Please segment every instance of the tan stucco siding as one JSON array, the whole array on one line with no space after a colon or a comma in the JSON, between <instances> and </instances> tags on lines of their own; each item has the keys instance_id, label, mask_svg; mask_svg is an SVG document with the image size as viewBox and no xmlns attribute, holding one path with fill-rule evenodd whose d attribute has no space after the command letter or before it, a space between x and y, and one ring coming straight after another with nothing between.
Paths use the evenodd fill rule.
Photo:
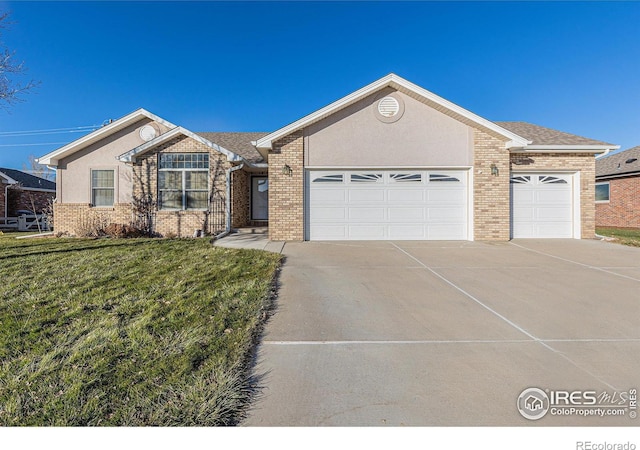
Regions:
<instances>
[{"instance_id":1,"label":"tan stucco siding","mask_svg":"<svg viewBox=\"0 0 640 450\"><path fill-rule=\"evenodd\" d=\"M114 169L116 174L115 193L115 203L130 203L133 183L131 167L117 160L118 156L144 143L139 134L140 128L152 121L162 134L169 129L163 125L145 118L128 127L121 130L59 161L57 169L57 202L62 203L82 203L89 204L91 200L91 169Z\"/></svg>"},{"instance_id":2,"label":"tan stucco siding","mask_svg":"<svg viewBox=\"0 0 640 450\"><path fill-rule=\"evenodd\" d=\"M396 167L409 166L417 167L452 166L470 166L473 161L473 130L468 126L400 92L388 88L369 96L317 123L311 125L304 130L305 166L326 167L345 167L374 166ZM392 123L379 120L377 113L377 101L390 93L400 100L404 110L400 118Z\"/></svg>"}]
</instances>

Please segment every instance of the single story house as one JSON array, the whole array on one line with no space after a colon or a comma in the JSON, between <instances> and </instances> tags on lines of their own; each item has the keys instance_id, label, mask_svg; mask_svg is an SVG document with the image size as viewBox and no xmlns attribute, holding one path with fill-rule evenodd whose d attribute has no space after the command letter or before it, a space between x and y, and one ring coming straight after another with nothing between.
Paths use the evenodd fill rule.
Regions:
<instances>
[{"instance_id":1,"label":"single story house","mask_svg":"<svg viewBox=\"0 0 640 450\"><path fill-rule=\"evenodd\" d=\"M597 159L596 164L596 226L601 227L628 228L640 228L640 145L615 154Z\"/></svg>"},{"instance_id":2,"label":"single story house","mask_svg":"<svg viewBox=\"0 0 640 450\"><path fill-rule=\"evenodd\" d=\"M268 225L271 240L508 240L512 238L594 238L595 228L595 156L619 147L611 144L523 122L491 122L394 74L390 74L290 124L270 133L195 133L141 109L40 158L39 162L57 169L57 202L55 206L55 229L73 234L78 218L100 213L110 222L127 223L148 217L156 233L190 236L198 230L216 234L234 227Z\"/></svg>"},{"instance_id":3,"label":"single story house","mask_svg":"<svg viewBox=\"0 0 640 450\"><path fill-rule=\"evenodd\" d=\"M56 191L56 183L30 174L22 171L0 167L0 217L11 217L15 216L17 211L22 210L28 210L40 214L55 197Z\"/></svg>"}]
</instances>

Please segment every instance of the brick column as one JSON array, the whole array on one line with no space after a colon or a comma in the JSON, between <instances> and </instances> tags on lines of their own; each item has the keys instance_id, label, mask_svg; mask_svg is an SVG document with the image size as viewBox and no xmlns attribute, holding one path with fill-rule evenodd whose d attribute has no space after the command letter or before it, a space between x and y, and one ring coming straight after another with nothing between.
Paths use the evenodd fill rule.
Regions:
<instances>
[{"instance_id":1,"label":"brick column","mask_svg":"<svg viewBox=\"0 0 640 450\"><path fill-rule=\"evenodd\" d=\"M269 151L269 236L271 240L300 241L304 240L304 188L303 133L299 131L283 138L273 144L273 149ZM285 165L291 168L291 173L284 173L283 169Z\"/></svg>"},{"instance_id":2,"label":"brick column","mask_svg":"<svg viewBox=\"0 0 640 450\"><path fill-rule=\"evenodd\" d=\"M505 241L510 240L510 165L509 154L504 142L480 130L474 130L474 165L473 181L474 203L474 240ZM499 173L496 177L490 172L492 163L497 167Z\"/></svg>"}]
</instances>

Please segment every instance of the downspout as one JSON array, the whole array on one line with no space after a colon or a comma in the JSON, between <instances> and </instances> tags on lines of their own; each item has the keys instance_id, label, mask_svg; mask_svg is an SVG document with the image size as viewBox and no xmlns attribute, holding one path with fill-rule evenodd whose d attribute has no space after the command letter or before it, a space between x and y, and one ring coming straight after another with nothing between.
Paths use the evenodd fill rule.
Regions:
<instances>
[{"instance_id":1,"label":"downspout","mask_svg":"<svg viewBox=\"0 0 640 450\"><path fill-rule=\"evenodd\" d=\"M228 169L227 168L226 175L226 224L226 228L224 232L220 234L215 237L216 240L222 238L227 235L231 232L231 222L232 224L231 215L231 187L232 173L243 168L244 166L244 162L239 165Z\"/></svg>"}]
</instances>

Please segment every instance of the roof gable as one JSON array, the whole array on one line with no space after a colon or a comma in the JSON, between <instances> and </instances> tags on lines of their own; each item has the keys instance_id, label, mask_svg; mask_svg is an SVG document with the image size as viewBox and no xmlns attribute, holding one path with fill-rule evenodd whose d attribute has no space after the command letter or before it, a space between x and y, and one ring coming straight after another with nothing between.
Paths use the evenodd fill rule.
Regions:
<instances>
[{"instance_id":1,"label":"roof gable","mask_svg":"<svg viewBox=\"0 0 640 450\"><path fill-rule=\"evenodd\" d=\"M104 138L111 135L144 118L147 118L164 125L168 128L175 128L175 125L144 109L141 108L117 120L54 151L41 157L36 162L50 166L56 166L61 159L71 155Z\"/></svg>"},{"instance_id":2,"label":"roof gable","mask_svg":"<svg viewBox=\"0 0 640 450\"><path fill-rule=\"evenodd\" d=\"M443 98L392 73L296 121L257 140L255 145L258 149L266 150L272 148L273 142L279 139L325 118L362 99L369 95L387 87L391 87L427 104L435 109L471 126L482 129L490 134L502 137L507 141L507 148L523 147L530 143L528 140Z\"/></svg>"},{"instance_id":3,"label":"roof gable","mask_svg":"<svg viewBox=\"0 0 640 450\"><path fill-rule=\"evenodd\" d=\"M627 175L627 176L635 173L640 174L640 145L627 150L608 156L596 160L596 177L613 177Z\"/></svg>"},{"instance_id":4,"label":"roof gable","mask_svg":"<svg viewBox=\"0 0 640 450\"><path fill-rule=\"evenodd\" d=\"M136 157L145 153L157 146L177 137L182 136L189 137L227 156L227 161L240 161L244 160L241 156L205 138L182 127L177 127L119 156L118 160L128 163L135 162Z\"/></svg>"}]
</instances>

